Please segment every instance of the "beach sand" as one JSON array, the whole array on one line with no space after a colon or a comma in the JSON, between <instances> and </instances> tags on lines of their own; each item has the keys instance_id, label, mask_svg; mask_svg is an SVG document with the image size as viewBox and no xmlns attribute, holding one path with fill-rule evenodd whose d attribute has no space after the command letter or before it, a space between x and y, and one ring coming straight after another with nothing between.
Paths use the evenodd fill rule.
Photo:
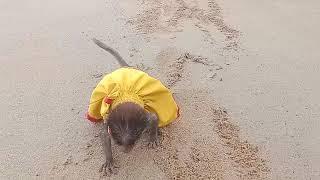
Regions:
<instances>
[{"instance_id":1,"label":"beach sand","mask_svg":"<svg viewBox=\"0 0 320 180\"><path fill-rule=\"evenodd\" d=\"M202 1L198 0L130 0L66 1L59 0L53 1L30 0L23 2L4 0L0 3L0 40L0 83L0 179L214 179L320 179L320 173L320 126L319 63L320 2L313 0L307 2L291 1L215 0ZM154 149L148 149L143 138L129 154L120 153L117 146L113 146L115 163L120 166L116 175L104 176L98 171L104 160L101 144L98 135L100 126L84 119L92 90L104 75L119 67L113 56L98 48L91 40L94 36L117 50L131 64L159 79L172 90L181 108L181 117L168 127L162 129L162 144Z\"/></svg>"}]
</instances>

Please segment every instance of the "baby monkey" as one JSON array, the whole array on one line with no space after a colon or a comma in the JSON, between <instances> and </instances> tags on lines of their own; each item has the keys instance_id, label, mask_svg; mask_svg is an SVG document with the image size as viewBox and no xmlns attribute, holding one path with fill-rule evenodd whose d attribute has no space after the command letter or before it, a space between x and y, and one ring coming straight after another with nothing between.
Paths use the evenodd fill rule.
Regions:
<instances>
[{"instance_id":1,"label":"baby monkey","mask_svg":"<svg viewBox=\"0 0 320 180\"><path fill-rule=\"evenodd\" d=\"M93 122L99 122L104 121L101 133L101 138L106 160L100 170L105 174L114 172L114 168L118 168L114 164L111 147L111 138L116 144L120 146L122 150L126 153L130 151L141 136L145 131L149 131L149 147L153 147L158 145L159 128L169 124L179 116L179 109L170 91L158 80L150 76L146 73L129 66L119 53L110 47L98 40L94 38L93 42L100 47L114 56L122 68L120 68L105 76L99 83L94 90L91 96L89 108L87 115L87 119Z\"/></svg>"}]
</instances>

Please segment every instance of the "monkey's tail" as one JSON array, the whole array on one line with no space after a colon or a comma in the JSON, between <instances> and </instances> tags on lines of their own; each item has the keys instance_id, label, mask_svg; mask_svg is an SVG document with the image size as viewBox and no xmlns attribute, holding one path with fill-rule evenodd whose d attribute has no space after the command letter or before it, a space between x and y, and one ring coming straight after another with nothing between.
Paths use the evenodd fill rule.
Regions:
<instances>
[{"instance_id":1,"label":"monkey's tail","mask_svg":"<svg viewBox=\"0 0 320 180\"><path fill-rule=\"evenodd\" d=\"M95 38L92 39L94 43L100 47L114 56L122 68L124 66L129 67L129 66L126 62L120 55L117 51L110 47L105 44L99 40Z\"/></svg>"}]
</instances>

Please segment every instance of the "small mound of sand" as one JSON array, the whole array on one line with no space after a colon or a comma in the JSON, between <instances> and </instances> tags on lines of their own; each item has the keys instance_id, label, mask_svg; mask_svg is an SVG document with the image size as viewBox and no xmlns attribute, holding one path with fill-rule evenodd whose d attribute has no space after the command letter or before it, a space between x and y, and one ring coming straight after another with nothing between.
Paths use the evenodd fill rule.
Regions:
<instances>
[{"instance_id":1,"label":"small mound of sand","mask_svg":"<svg viewBox=\"0 0 320 180\"><path fill-rule=\"evenodd\" d=\"M209 95L210 92L203 90L177 90L178 102L181 106L181 118L172 125L163 130L163 139L161 147L158 148L154 157L154 162L166 175L170 179L226 179L226 177L237 177L241 179L265 179L270 171L265 159L260 156L258 147L250 143L246 140L240 138L240 128L233 123L224 109L214 104L214 100Z\"/></svg>"},{"instance_id":2,"label":"small mound of sand","mask_svg":"<svg viewBox=\"0 0 320 180\"><path fill-rule=\"evenodd\" d=\"M230 118L225 110L221 108L214 107L212 108L213 114L213 120L215 124L215 131L218 135L221 140L228 149L227 153L229 158L233 161L235 166L240 169L241 174L240 176L246 179L260 179L264 177L268 174L270 170L267 165L265 160L259 157L259 151L257 146L251 144L246 140L242 140L239 136L239 131L240 131L239 127L231 123Z\"/></svg>"},{"instance_id":3,"label":"small mound of sand","mask_svg":"<svg viewBox=\"0 0 320 180\"><path fill-rule=\"evenodd\" d=\"M195 26L197 27L211 39L213 38L206 26L211 24L215 26L218 31L222 33L225 38L225 44L223 48L225 50L230 50L237 51L239 48L239 40L240 32L227 24L223 18L222 10L218 3L214 0L208 0L206 8L200 8L198 3L181 0L149 0L142 4L144 10L131 19L128 23L132 24L137 32L143 34L150 34L158 32L177 32L181 31L179 27L184 21L189 20L193 21Z\"/></svg>"},{"instance_id":4,"label":"small mound of sand","mask_svg":"<svg viewBox=\"0 0 320 180\"><path fill-rule=\"evenodd\" d=\"M164 66L168 68L163 68L161 69L161 73L166 75L164 82L168 87L172 87L173 86L183 78L183 76L185 69L184 70L186 63L192 62L201 64L205 66L216 66L221 69L221 66L213 63L208 60L209 59L201 56L199 56L193 55L189 53L184 53L177 56L177 52L171 52L163 51L158 57L157 59L160 63L160 67Z\"/></svg>"}]
</instances>

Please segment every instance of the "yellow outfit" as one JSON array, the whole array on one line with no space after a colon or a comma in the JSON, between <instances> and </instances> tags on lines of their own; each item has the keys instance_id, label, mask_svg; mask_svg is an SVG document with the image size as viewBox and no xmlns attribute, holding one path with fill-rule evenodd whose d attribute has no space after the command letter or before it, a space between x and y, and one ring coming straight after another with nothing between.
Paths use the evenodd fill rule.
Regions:
<instances>
[{"instance_id":1,"label":"yellow outfit","mask_svg":"<svg viewBox=\"0 0 320 180\"><path fill-rule=\"evenodd\" d=\"M139 105L149 112L157 113L159 120L159 128L169 124L179 116L179 109L170 91L158 80L150 76L146 73L132 68L120 68L111 73L106 75L99 83L92 93L87 117L89 120L97 122L107 118L109 112L122 102L132 102Z\"/></svg>"}]
</instances>

